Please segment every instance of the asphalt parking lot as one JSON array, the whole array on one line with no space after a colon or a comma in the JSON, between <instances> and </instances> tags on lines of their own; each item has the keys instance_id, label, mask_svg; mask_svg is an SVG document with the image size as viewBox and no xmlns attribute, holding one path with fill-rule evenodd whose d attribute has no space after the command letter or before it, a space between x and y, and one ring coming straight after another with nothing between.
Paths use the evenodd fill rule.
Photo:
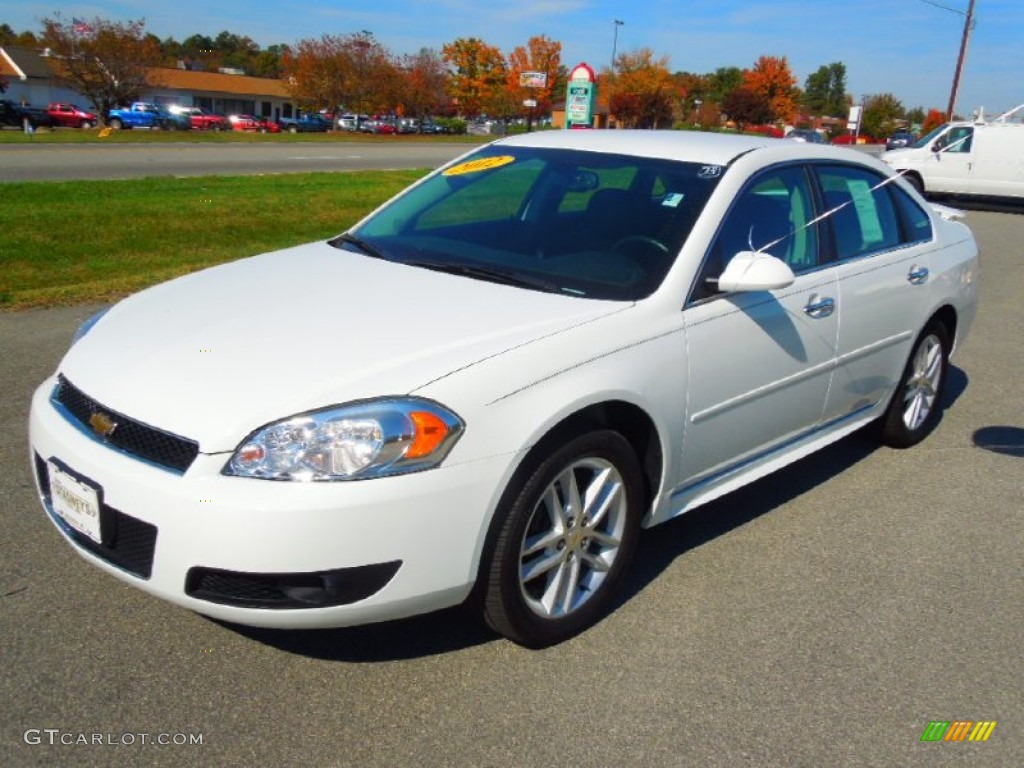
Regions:
<instances>
[{"instance_id":1,"label":"asphalt parking lot","mask_svg":"<svg viewBox=\"0 0 1024 768\"><path fill-rule=\"evenodd\" d=\"M0 527L0 700L0 765L6 766L555 766L1018 766L1024 750L1024 417L1024 214L974 210L967 216L982 246L981 307L972 336L954 360L946 413L934 436L910 451L881 450L860 434L696 512L645 534L621 603L599 626L561 646L537 652L497 639L461 610L373 627L288 633L224 626L153 599L104 575L74 554L42 514L29 473L25 422L31 390L55 367L74 329L93 307L0 314ZM997 721L986 743L920 741L930 721Z\"/></svg>"}]
</instances>

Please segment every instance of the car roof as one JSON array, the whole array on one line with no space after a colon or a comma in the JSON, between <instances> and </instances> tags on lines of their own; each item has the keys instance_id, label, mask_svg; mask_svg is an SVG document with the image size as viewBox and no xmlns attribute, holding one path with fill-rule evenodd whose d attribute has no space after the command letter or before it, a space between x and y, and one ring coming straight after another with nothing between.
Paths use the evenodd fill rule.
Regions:
<instances>
[{"instance_id":1,"label":"car roof","mask_svg":"<svg viewBox=\"0 0 1024 768\"><path fill-rule=\"evenodd\" d=\"M523 134L494 142L499 145L573 149L605 153L631 155L722 165L727 164L739 156L758 149L793 144L768 137L689 131L663 130L548 130L534 133Z\"/></svg>"},{"instance_id":2,"label":"car roof","mask_svg":"<svg viewBox=\"0 0 1024 768\"><path fill-rule=\"evenodd\" d=\"M721 166L742 165L749 171L772 164L813 160L841 161L872 167L885 174L891 174L891 169L879 160L863 152L851 148L837 147L825 143L793 141L769 137L676 130L546 130L500 139L491 143L492 147L531 147L580 150Z\"/></svg>"}]
</instances>

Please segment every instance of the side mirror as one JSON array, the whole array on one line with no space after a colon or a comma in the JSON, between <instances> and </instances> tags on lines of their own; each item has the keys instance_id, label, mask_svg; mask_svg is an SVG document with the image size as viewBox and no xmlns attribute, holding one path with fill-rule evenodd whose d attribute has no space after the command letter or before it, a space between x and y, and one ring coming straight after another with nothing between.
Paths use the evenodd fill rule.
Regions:
<instances>
[{"instance_id":1,"label":"side mirror","mask_svg":"<svg viewBox=\"0 0 1024 768\"><path fill-rule=\"evenodd\" d=\"M732 258L718 279L718 290L726 293L749 292L780 289L792 285L795 280L795 275L790 267L783 261L769 254L750 251L742 251Z\"/></svg>"}]
</instances>

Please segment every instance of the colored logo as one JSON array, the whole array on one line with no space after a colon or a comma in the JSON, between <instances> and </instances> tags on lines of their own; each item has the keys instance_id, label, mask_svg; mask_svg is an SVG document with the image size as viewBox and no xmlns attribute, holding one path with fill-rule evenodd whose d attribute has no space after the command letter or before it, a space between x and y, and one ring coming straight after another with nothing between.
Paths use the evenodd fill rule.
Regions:
<instances>
[{"instance_id":1,"label":"colored logo","mask_svg":"<svg viewBox=\"0 0 1024 768\"><path fill-rule=\"evenodd\" d=\"M89 418L89 423L94 432L100 437L107 438L114 432L118 425L116 421L106 413L97 411L91 414Z\"/></svg>"},{"instance_id":2,"label":"colored logo","mask_svg":"<svg viewBox=\"0 0 1024 768\"><path fill-rule=\"evenodd\" d=\"M936 742L940 741L955 742L969 741L974 742L983 742L988 740L998 721L930 721L919 741L926 742Z\"/></svg>"}]
</instances>

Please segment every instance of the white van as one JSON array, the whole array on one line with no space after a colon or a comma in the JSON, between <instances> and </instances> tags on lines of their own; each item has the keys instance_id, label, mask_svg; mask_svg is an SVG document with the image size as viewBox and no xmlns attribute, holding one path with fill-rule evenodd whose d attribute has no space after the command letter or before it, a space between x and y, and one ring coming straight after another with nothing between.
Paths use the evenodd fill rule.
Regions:
<instances>
[{"instance_id":1,"label":"white van","mask_svg":"<svg viewBox=\"0 0 1024 768\"><path fill-rule=\"evenodd\" d=\"M882 154L881 158L921 192L938 195L957 195L979 197L1012 198L1024 202L1024 121L1024 103L991 121L985 121L983 114L973 121L952 122L939 127L908 148L891 150Z\"/></svg>"}]
</instances>

